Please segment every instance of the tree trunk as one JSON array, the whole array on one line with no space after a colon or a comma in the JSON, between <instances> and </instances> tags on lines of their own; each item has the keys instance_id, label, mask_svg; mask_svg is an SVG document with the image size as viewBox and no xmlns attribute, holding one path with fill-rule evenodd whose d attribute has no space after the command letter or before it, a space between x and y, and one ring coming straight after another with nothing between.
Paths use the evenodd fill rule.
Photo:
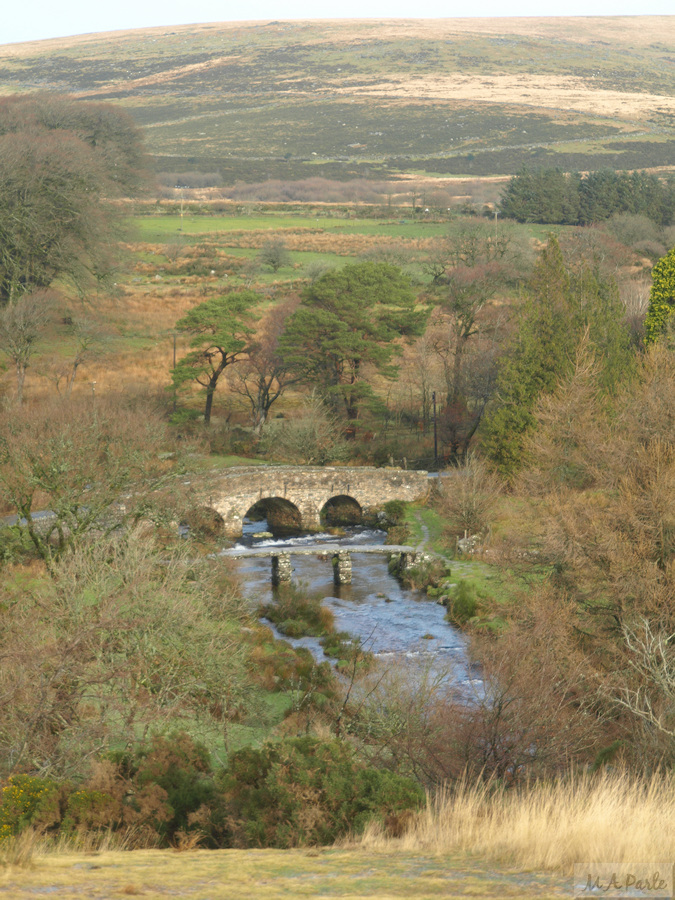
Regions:
<instances>
[{"instance_id":1,"label":"tree trunk","mask_svg":"<svg viewBox=\"0 0 675 900\"><path fill-rule=\"evenodd\" d=\"M23 401L23 394L26 371L26 367L24 363L17 361L16 364L17 388L17 403L20 407Z\"/></svg>"},{"instance_id":2,"label":"tree trunk","mask_svg":"<svg viewBox=\"0 0 675 900\"><path fill-rule=\"evenodd\" d=\"M449 401L450 405L456 404L459 398L461 390L462 367L463 355L465 347L466 339L463 335L458 338L455 349L453 368L452 391Z\"/></svg>"},{"instance_id":3,"label":"tree trunk","mask_svg":"<svg viewBox=\"0 0 675 900\"><path fill-rule=\"evenodd\" d=\"M204 417L204 423L206 426L210 425L213 400L216 386L216 382L212 379L207 387Z\"/></svg>"}]
</instances>

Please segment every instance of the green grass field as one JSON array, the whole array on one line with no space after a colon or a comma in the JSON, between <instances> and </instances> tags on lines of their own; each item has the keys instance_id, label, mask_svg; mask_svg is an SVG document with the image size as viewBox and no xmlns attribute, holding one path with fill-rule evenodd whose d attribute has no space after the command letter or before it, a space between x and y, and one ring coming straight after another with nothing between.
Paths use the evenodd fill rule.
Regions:
<instances>
[{"instance_id":1,"label":"green grass field","mask_svg":"<svg viewBox=\"0 0 675 900\"><path fill-rule=\"evenodd\" d=\"M433 238L447 234L449 224L419 220L390 220L354 219L323 217L305 217L274 214L264 215L217 216L185 214L182 219L178 216L140 216L133 220L132 229L136 240L148 242L163 242L180 234L188 238L193 235L217 235L221 237L230 232L268 230L276 232L297 231L302 229L339 234L387 236L408 239Z\"/></svg>"}]
</instances>

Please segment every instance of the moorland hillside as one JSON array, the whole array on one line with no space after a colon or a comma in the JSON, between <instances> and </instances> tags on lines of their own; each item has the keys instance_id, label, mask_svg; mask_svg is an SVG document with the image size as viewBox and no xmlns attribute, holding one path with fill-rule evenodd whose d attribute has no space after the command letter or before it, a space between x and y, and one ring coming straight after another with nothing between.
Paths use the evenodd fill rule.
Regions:
<instances>
[{"instance_id":1,"label":"moorland hillside","mask_svg":"<svg viewBox=\"0 0 675 900\"><path fill-rule=\"evenodd\" d=\"M523 166L559 166L565 170L622 169L671 166L675 144L675 17L642 17L323 21L222 23L97 34L0 47L0 91L6 93L45 90L122 104L143 128L158 171L211 173L216 183L308 179L389 179L404 176L493 176L513 174Z\"/></svg>"}]
</instances>

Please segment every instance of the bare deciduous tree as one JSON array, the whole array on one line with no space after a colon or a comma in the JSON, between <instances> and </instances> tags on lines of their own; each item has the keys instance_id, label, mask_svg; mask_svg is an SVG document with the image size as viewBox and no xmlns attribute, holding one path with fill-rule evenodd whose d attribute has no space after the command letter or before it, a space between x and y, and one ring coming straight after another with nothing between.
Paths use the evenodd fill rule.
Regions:
<instances>
[{"instance_id":1,"label":"bare deciduous tree","mask_svg":"<svg viewBox=\"0 0 675 900\"><path fill-rule=\"evenodd\" d=\"M0 500L17 514L16 528L24 534L48 564L93 532L110 533L123 524L151 514L153 500L162 501L153 491L171 480L172 464L160 455L162 448L170 448L170 441L165 423L148 409L125 408L119 398L95 397L82 399L60 398L35 410L23 408L0 424ZM51 517L36 518L35 511L50 510Z\"/></svg>"},{"instance_id":2,"label":"bare deciduous tree","mask_svg":"<svg viewBox=\"0 0 675 900\"><path fill-rule=\"evenodd\" d=\"M42 336L49 320L52 304L52 298L44 292L37 292L30 294L23 294L13 303L6 306L0 310L0 348L15 368L17 388L17 405L22 405L26 373L36 349L36 345Z\"/></svg>"},{"instance_id":3,"label":"bare deciduous tree","mask_svg":"<svg viewBox=\"0 0 675 900\"><path fill-rule=\"evenodd\" d=\"M656 629L648 619L641 617L635 626L622 626L622 632L627 652L626 660L634 676L633 680L620 688L615 699L618 705L671 739L675 740L675 632L670 634L662 629Z\"/></svg>"},{"instance_id":4,"label":"bare deciduous tree","mask_svg":"<svg viewBox=\"0 0 675 900\"><path fill-rule=\"evenodd\" d=\"M300 416L292 419L275 420L269 423L263 433L262 447L273 454L276 459L280 457L291 462L309 465L323 465L343 459L347 456L347 446L343 438L342 428L338 419L314 392L304 403Z\"/></svg>"},{"instance_id":5,"label":"bare deciduous tree","mask_svg":"<svg viewBox=\"0 0 675 900\"><path fill-rule=\"evenodd\" d=\"M279 238L275 238L264 242L258 256L258 260L262 265L269 266L275 274L281 268L290 264L291 258L284 239Z\"/></svg>"},{"instance_id":6,"label":"bare deciduous tree","mask_svg":"<svg viewBox=\"0 0 675 900\"><path fill-rule=\"evenodd\" d=\"M440 480L439 506L449 533L454 537L460 537L463 533L474 534L485 534L492 522L498 500L502 492L502 485L498 478L482 460L470 453L463 465L446 472Z\"/></svg>"},{"instance_id":7,"label":"bare deciduous tree","mask_svg":"<svg viewBox=\"0 0 675 900\"><path fill-rule=\"evenodd\" d=\"M248 347L246 356L235 369L229 381L229 386L232 391L242 396L246 397L251 409L251 418L255 431L259 433L267 420L271 408L289 386L297 382L298 378L290 373L279 351L279 339L284 330L286 321L298 306L299 297L274 306L264 321L256 338Z\"/></svg>"},{"instance_id":8,"label":"bare deciduous tree","mask_svg":"<svg viewBox=\"0 0 675 900\"><path fill-rule=\"evenodd\" d=\"M109 267L111 241L119 218L113 207L102 202L103 197L112 197L137 188L143 179L143 157L140 146L140 134L124 112L112 106L72 100L52 95L3 98L0 104L0 304L11 304L22 294L49 287L56 278L66 278L80 286L102 275Z\"/></svg>"},{"instance_id":9,"label":"bare deciduous tree","mask_svg":"<svg viewBox=\"0 0 675 900\"><path fill-rule=\"evenodd\" d=\"M105 348L111 337L105 329L91 319L82 317L67 317L66 335L72 340L72 357L68 359L58 359L43 367L41 374L55 385L57 392L61 394L62 384L67 395L71 393L78 371L83 364L100 354Z\"/></svg>"}]
</instances>

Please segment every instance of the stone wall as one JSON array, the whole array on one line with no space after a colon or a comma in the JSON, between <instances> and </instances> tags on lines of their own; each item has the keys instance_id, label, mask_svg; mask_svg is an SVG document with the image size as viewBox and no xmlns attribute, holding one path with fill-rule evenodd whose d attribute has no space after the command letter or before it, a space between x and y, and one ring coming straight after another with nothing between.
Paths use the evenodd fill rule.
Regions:
<instances>
[{"instance_id":1,"label":"stone wall","mask_svg":"<svg viewBox=\"0 0 675 900\"><path fill-rule=\"evenodd\" d=\"M413 501L425 497L428 490L428 473L395 468L250 466L230 468L210 477L209 486L200 492L199 503L214 510L224 519L226 532L232 536L241 535L243 517L260 500L276 497L285 499L299 509L303 529L317 531L320 527L320 514L325 504L334 497L347 496L356 501L364 512L375 511L391 500Z\"/></svg>"}]
</instances>

